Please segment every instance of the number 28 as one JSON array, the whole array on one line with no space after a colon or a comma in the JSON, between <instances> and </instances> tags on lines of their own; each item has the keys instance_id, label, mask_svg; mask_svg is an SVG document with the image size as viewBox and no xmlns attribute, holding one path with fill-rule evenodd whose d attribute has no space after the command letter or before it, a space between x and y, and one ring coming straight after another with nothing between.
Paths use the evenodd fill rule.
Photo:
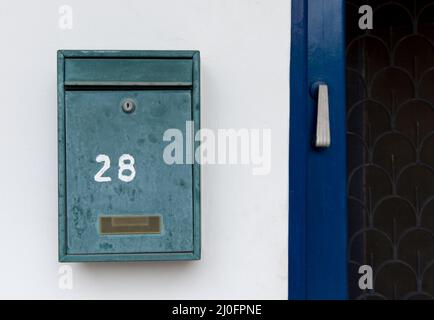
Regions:
<instances>
[{"instance_id":1,"label":"number 28","mask_svg":"<svg viewBox=\"0 0 434 320\"><path fill-rule=\"evenodd\" d=\"M118 164L119 168L118 173L118 177L121 181L128 182L132 181L135 177L136 173L134 165L135 161L131 155L127 154L123 154L119 159ZM102 168L95 174L94 179L97 182L107 182L111 181L111 177L107 177L102 175L110 168L110 159L108 155L101 154L96 157L96 162L103 162ZM127 176L124 171L128 171L129 173Z\"/></svg>"}]
</instances>

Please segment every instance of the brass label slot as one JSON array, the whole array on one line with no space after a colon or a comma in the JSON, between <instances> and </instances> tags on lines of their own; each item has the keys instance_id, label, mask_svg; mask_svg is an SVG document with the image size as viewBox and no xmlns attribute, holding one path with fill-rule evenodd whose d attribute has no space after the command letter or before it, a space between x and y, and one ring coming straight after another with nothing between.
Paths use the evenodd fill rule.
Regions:
<instances>
[{"instance_id":1,"label":"brass label slot","mask_svg":"<svg viewBox=\"0 0 434 320\"><path fill-rule=\"evenodd\" d=\"M105 235L117 235L140 234L157 234L161 233L161 221L160 216L100 216L99 218L100 234Z\"/></svg>"}]
</instances>

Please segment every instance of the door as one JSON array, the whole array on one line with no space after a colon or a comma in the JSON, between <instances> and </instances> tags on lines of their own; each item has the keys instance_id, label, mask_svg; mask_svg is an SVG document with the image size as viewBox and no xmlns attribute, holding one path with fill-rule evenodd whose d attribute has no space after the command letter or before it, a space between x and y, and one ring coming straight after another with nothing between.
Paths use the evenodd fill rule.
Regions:
<instances>
[{"instance_id":1,"label":"door","mask_svg":"<svg viewBox=\"0 0 434 320\"><path fill-rule=\"evenodd\" d=\"M191 90L154 90L128 91L122 90L102 91L94 90L82 91L78 90L65 92L67 167L67 237L69 254L121 254L193 252L193 215L192 170L189 164L168 165L162 159L166 145L162 139L167 128L175 128L184 133L186 121L191 121ZM155 230L135 232L130 222L130 232L117 232L115 227L104 232L101 218L125 217L144 216L148 219L157 219ZM127 98L135 103L135 112L124 112L120 106Z\"/></svg>"},{"instance_id":2,"label":"door","mask_svg":"<svg viewBox=\"0 0 434 320\"><path fill-rule=\"evenodd\" d=\"M345 166L346 154L345 123L344 38L343 29L344 7L342 1L334 0L313 0L308 1L293 1L292 19L291 80L289 191L289 299L343 299L347 297L346 228L346 171ZM318 132L330 131L330 145L326 147L317 147L317 142L322 142L316 139L318 114L328 116L330 121L320 121L324 126ZM327 100L329 108L320 108L325 112L319 113L318 102L320 97L323 102ZM319 93L320 83L325 90Z\"/></svg>"},{"instance_id":3,"label":"door","mask_svg":"<svg viewBox=\"0 0 434 320\"><path fill-rule=\"evenodd\" d=\"M310 299L409 299L434 298L434 90L434 1L423 0L407 1L369 1L372 12L360 9L367 1L308 0L294 2L291 65L290 192L289 298ZM317 130L324 130L323 115L327 105L322 98L328 92L330 146L317 148ZM359 20L366 14L365 19L372 18L373 28L360 27ZM328 89L321 93L319 83Z\"/></svg>"}]
</instances>

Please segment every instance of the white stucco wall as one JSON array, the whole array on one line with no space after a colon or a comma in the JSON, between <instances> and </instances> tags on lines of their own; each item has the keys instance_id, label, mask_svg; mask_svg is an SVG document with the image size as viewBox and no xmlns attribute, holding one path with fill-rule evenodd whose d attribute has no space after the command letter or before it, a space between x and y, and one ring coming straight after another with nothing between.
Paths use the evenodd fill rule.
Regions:
<instances>
[{"instance_id":1,"label":"white stucco wall","mask_svg":"<svg viewBox=\"0 0 434 320\"><path fill-rule=\"evenodd\" d=\"M290 0L221 0L53 1L8 0L0 4L0 37L2 44L0 55L0 180L0 298L92 298L175 299L267 298L283 299L287 297L288 120L289 90ZM202 126L210 129L227 128L272 128L272 150L271 173L266 176L254 176L250 166L234 165L211 165L202 167L202 260L195 262L173 262L72 264L74 285L73 290L62 290L58 287L57 236L57 148L56 49L195 49L201 51ZM58 26L59 6L69 4L73 10L73 30L61 30Z\"/></svg>"}]
</instances>

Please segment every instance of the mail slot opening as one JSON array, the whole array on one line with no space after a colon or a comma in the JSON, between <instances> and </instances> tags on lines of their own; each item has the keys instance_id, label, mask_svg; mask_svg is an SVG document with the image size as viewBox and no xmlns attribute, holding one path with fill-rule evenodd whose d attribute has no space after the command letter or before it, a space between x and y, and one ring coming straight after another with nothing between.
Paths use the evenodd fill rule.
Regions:
<instances>
[{"instance_id":1,"label":"mail slot opening","mask_svg":"<svg viewBox=\"0 0 434 320\"><path fill-rule=\"evenodd\" d=\"M100 216L99 220L100 228L100 234L105 235L115 235L144 234L161 234L161 221L160 216Z\"/></svg>"}]
</instances>

